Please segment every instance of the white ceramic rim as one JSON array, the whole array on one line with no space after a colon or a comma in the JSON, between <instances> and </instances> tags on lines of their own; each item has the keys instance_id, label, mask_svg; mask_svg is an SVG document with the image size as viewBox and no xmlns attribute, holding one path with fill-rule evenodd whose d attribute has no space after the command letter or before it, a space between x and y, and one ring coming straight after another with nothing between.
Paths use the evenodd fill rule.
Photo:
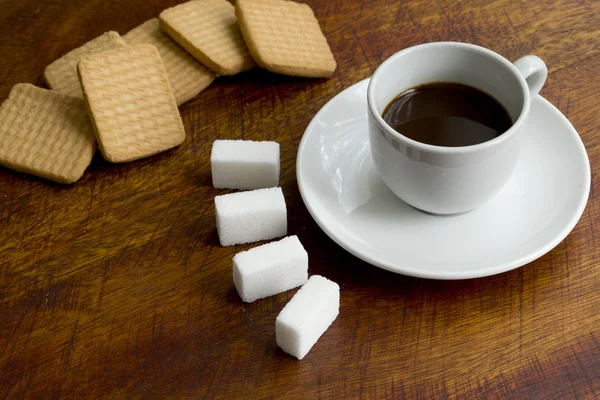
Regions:
<instances>
[{"instance_id":1,"label":"white ceramic rim","mask_svg":"<svg viewBox=\"0 0 600 400\"><path fill-rule=\"evenodd\" d=\"M507 140L518 131L526 118L529 112L531 100L530 92L525 79L514 65L509 61L500 55L490 50L483 47L467 43L457 42L431 42L407 48L391 56L382 63L376 70L370 80L367 91L368 110L378 127L394 138L408 147L415 148L431 153L442 154L464 154L477 152L497 145ZM524 100L524 105L518 118L506 132L491 140L474 145L454 147L450 147L431 145L416 141L405 136L390 127L384 120L377 109L374 98L374 87L378 80L382 70L388 67L399 59L411 52L422 50L424 48L435 48L437 47L452 48L473 50L481 53L493 59L508 69L516 78L521 88Z\"/></svg>"},{"instance_id":2,"label":"white ceramic rim","mask_svg":"<svg viewBox=\"0 0 600 400\"><path fill-rule=\"evenodd\" d=\"M570 130L564 134L570 134L575 138L576 145L587 167L585 171L584 184L581 189L580 200L569 221L555 237L545 245L518 259L475 271L447 273L443 271L425 271L404 266L398 267L387 262L376 255L371 256L356 250L347 241L344 234L339 234L331 230L315 210L315 206L307 195L303 180L301 164L309 133L317 123L319 115L328 111L336 97L368 80L368 78L352 85L336 95L325 104L313 118L305 130L298 150L296 164L296 176L300 194L304 203L312 217L322 230L341 247L358 258L374 266L399 274L421 278L447 280L471 279L484 277L498 274L512 270L534 261L547 253L559 244L574 228L584 212L589 196L591 184L591 173L589 159L583 143L576 130L567 118L547 100L538 95L539 100L556 113Z\"/></svg>"}]
</instances>

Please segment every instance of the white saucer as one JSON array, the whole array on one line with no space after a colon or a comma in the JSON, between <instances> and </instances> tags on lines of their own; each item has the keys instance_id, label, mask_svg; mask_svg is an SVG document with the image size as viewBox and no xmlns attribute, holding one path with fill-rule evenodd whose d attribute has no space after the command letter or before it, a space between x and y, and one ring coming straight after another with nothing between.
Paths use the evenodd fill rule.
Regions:
<instances>
[{"instance_id":1,"label":"white saucer","mask_svg":"<svg viewBox=\"0 0 600 400\"><path fill-rule=\"evenodd\" d=\"M379 179L371 158L368 140L366 92L369 79L356 84L337 95L318 112L304 133L297 156L297 180L302 198L313 218L330 237L349 252L371 264L401 274L434 279L460 279L487 276L511 270L534 260L548 252L567 236L582 215L589 195L591 177L588 157L582 142L572 125L552 104L539 96L533 100L522 141L521 157L513 175L499 194L478 209L460 215L436 216L415 209L398 199Z\"/></svg>"}]
</instances>

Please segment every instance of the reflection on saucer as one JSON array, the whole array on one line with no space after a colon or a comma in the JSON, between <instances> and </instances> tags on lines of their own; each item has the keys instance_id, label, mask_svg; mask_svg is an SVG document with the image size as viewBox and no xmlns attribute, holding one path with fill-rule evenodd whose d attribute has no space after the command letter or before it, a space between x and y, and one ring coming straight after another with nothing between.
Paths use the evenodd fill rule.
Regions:
<instances>
[{"instance_id":1,"label":"reflection on saucer","mask_svg":"<svg viewBox=\"0 0 600 400\"><path fill-rule=\"evenodd\" d=\"M350 213L357 207L367 203L371 195L364 183L368 181L365 176L373 171L367 132L366 114L359 117L341 121L335 124L336 129L327 140L321 139L321 165L328 182L337 195L337 200L346 213Z\"/></svg>"}]
</instances>

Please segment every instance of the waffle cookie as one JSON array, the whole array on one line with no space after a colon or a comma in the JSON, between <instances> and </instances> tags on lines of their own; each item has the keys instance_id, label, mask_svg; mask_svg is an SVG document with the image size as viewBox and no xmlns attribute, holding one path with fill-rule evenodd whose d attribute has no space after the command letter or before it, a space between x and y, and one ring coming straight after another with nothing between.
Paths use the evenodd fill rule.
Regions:
<instances>
[{"instance_id":1,"label":"waffle cookie","mask_svg":"<svg viewBox=\"0 0 600 400\"><path fill-rule=\"evenodd\" d=\"M305 77L327 77L332 75L336 68L336 63L326 39L312 10L308 5L285 0L237 0L235 10L243 36L256 63L261 67L277 73Z\"/></svg>"},{"instance_id":2,"label":"waffle cookie","mask_svg":"<svg viewBox=\"0 0 600 400\"><path fill-rule=\"evenodd\" d=\"M0 164L12 169L34 175L60 183L73 183L80 178L92 160L96 147L91 125L82 99L36 87L30 84L17 84L12 89L7 100L0 106Z\"/></svg>"},{"instance_id":3,"label":"waffle cookie","mask_svg":"<svg viewBox=\"0 0 600 400\"><path fill-rule=\"evenodd\" d=\"M111 162L126 162L156 154L181 144L185 138L185 133L181 118L158 50L153 45L143 44L111 50L84 58L78 65L79 76L84 92L84 97L100 149L105 159Z\"/></svg>"},{"instance_id":4,"label":"waffle cookie","mask_svg":"<svg viewBox=\"0 0 600 400\"><path fill-rule=\"evenodd\" d=\"M209 85L210 85L216 76L197 61L164 33L160 27L158 19L154 18L135 28L123 36L123 40L129 45L143 44L145 43L153 45L157 48L160 54L172 89L178 105L181 105L194 97Z\"/></svg>"},{"instance_id":5,"label":"waffle cookie","mask_svg":"<svg viewBox=\"0 0 600 400\"><path fill-rule=\"evenodd\" d=\"M65 94L82 98L82 94L80 84L77 75L77 63L84 57L104 51L125 46L125 43L118 33L113 31L109 31L78 48L71 51L47 66L44 72L44 78L50 89L58 91Z\"/></svg>"},{"instance_id":6,"label":"waffle cookie","mask_svg":"<svg viewBox=\"0 0 600 400\"><path fill-rule=\"evenodd\" d=\"M234 7L225 0L194 0L165 10L159 15L160 25L165 32L204 65L219 75L233 75L252 68L255 64L244 42L235 14Z\"/></svg>"}]
</instances>

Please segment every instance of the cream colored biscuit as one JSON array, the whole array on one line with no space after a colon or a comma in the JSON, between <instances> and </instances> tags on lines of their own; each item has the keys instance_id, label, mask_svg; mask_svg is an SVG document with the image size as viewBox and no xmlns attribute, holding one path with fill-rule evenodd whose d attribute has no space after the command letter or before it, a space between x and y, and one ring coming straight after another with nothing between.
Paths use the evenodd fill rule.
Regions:
<instances>
[{"instance_id":1,"label":"cream colored biscuit","mask_svg":"<svg viewBox=\"0 0 600 400\"><path fill-rule=\"evenodd\" d=\"M104 51L125 46L126 44L117 32L109 31L78 48L71 51L47 66L44 72L44 78L49 88L65 94L82 98L82 94L80 84L77 75L77 63L84 57Z\"/></svg>"},{"instance_id":2,"label":"cream colored biscuit","mask_svg":"<svg viewBox=\"0 0 600 400\"><path fill-rule=\"evenodd\" d=\"M273 72L289 75L305 77L327 77L332 75L336 68L336 62L330 49L326 39L312 10L308 5L285 0L237 0L235 8L243 36L255 61L260 66Z\"/></svg>"},{"instance_id":3,"label":"cream colored biscuit","mask_svg":"<svg viewBox=\"0 0 600 400\"><path fill-rule=\"evenodd\" d=\"M105 159L111 162L124 162L142 158L161 152L181 144L185 138L185 133L181 118L158 50L153 45L144 44L111 50L84 58L78 65L79 76L84 92L84 97L100 149Z\"/></svg>"},{"instance_id":4,"label":"cream colored biscuit","mask_svg":"<svg viewBox=\"0 0 600 400\"><path fill-rule=\"evenodd\" d=\"M225 0L194 0L165 10L159 15L160 25L165 32L204 65L219 75L233 75L252 68L255 64L246 46L238 25L233 6Z\"/></svg>"},{"instance_id":5,"label":"cream colored biscuit","mask_svg":"<svg viewBox=\"0 0 600 400\"><path fill-rule=\"evenodd\" d=\"M197 95L214 81L215 75L207 69L164 33L160 27L159 22L157 18L153 18L132 30L122 37L128 45L144 44L145 43L153 45L157 48L160 54L170 83L178 105L183 104Z\"/></svg>"},{"instance_id":6,"label":"cream colored biscuit","mask_svg":"<svg viewBox=\"0 0 600 400\"><path fill-rule=\"evenodd\" d=\"M60 183L73 183L80 178L92 160L96 147L91 125L82 99L36 87L30 84L17 84L12 89L7 100L0 106L0 164L12 169L34 175Z\"/></svg>"}]
</instances>

